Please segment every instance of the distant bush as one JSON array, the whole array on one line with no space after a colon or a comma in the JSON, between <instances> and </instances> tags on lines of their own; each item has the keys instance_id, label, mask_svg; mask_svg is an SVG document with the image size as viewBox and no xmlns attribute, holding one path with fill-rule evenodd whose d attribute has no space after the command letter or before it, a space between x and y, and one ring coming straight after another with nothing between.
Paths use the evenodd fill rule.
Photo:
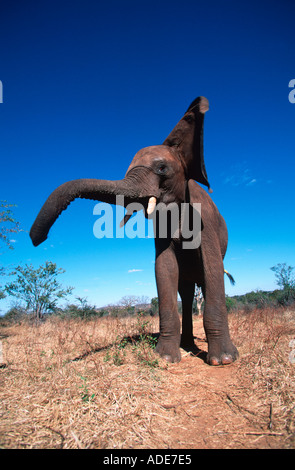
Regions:
<instances>
[{"instance_id":1,"label":"distant bush","mask_svg":"<svg viewBox=\"0 0 295 470\"><path fill-rule=\"evenodd\" d=\"M17 322L20 322L28 318L28 313L29 313L26 309L21 306L17 305L15 305L9 309L3 317L1 317L1 323L2 325L9 324Z\"/></svg>"},{"instance_id":2,"label":"distant bush","mask_svg":"<svg viewBox=\"0 0 295 470\"><path fill-rule=\"evenodd\" d=\"M295 289L293 288L287 288L280 290L276 290L271 293L271 297L275 303L279 304L281 306L288 306L292 305L295 301Z\"/></svg>"},{"instance_id":3,"label":"distant bush","mask_svg":"<svg viewBox=\"0 0 295 470\"><path fill-rule=\"evenodd\" d=\"M271 304L269 294L270 293L262 291L258 290L258 291L251 292L246 294L245 297L245 303L251 305L251 304L257 308L262 308L266 307Z\"/></svg>"},{"instance_id":4,"label":"distant bush","mask_svg":"<svg viewBox=\"0 0 295 470\"><path fill-rule=\"evenodd\" d=\"M106 308L107 311L109 316L117 318L118 317L124 317L128 316L128 313L125 308L121 307L117 305L108 305Z\"/></svg>"},{"instance_id":5,"label":"distant bush","mask_svg":"<svg viewBox=\"0 0 295 470\"><path fill-rule=\"evenodd\" d=\"M289 306L295 303L295 289L291 288L287 288L283 289L279 289L272 291L263 291L259 290L250 292L243 295L236 296L230 297L226 297L226 305L228 312L235 310L243 310L249 312L257 308L261 309L271 307Z\"/></svg>"},{"instance_id":6,"label":"distant bush","mask_svg":"<svg viewBox=\"0 0 295 470\"><path fill-rule=\"evenodd\" d=\"M74 318L89 319L95 316L99 317L103 316L104 312L103 310L98 310L95 306L88 304L87 299L78 297L77 296L78 304L70 304L63 309L59 309L56 313L61 316Z\"/></svg>"},{"instance_id":7,"label":"distant bush","mask_svg":"<svg viewBox=\"0 0 295 470\"><path fill-rule=\"evenodd\" d=\"M228 312L229 312L233 310L237 307L238 303L237 300L231 297L226 296L226 307Z\"/></svg>"},{"instance_id":8,"label":"distant bush","mask_svg":"<svg viewBox=\"0 0 295 470\"><path fill-rule=\"evenodd\" d=\"M150 312L151 316L158 315L159 313L159 306L158 297L155 297L151 299L151 303Z\"/></svg>"},{"instance_id":9,"label":"distant bush","mask_svg":"<svg viewBox=\"0 0 295 470\"><path fill-rule=\"evenodd\" d=\"M153 304L149 304L149 299L146 297L139 297L129 295L131 296L125 296L120 299L117 304L113 305L109 305L103 308L104 312L112 317L133 317L140 313L143 315L153 315L154 309Z\"/></svg>"},{"instance_id":10,"label":"distant bush","mask_svg":"<svg viewBox=\"0 0 295 470\"><path fill-rule=\"evenodd\" d=\"M109 311L104 307L103 308L99 308L98 311L99 318L100 317L108 316L109 315Z\"/></svg>"},{"instance_id":11,"label":"distant bush","mask_svg":"<svg viewBox=\"0 0 295 470\"><path fill-rule=\"evenodd\" d=\"M285 306L292 305L295 301L295 276L293 272L295 268L284 263L278 263L278 264L270 268L275 274L277 284L281 289L273 292L273 293L278 304Z\"/></svg>"}]
</instances>

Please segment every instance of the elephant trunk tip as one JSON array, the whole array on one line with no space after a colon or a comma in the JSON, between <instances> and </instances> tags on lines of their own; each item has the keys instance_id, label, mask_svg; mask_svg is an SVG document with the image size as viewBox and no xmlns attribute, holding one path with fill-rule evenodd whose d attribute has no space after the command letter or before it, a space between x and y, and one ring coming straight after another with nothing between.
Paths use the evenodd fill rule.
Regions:
<instances>
[{"instance_id":1,"label":"elephant trunk tip","mask_svg":"<svg viewBox=\"0 0 295 470\"><path fill-rule=\"evenodd\" d=\"M40 245L42 243L47 239L47 235L45 235L39 232L33 227L32 228L30 231L30 237L34 246L36 247Z\"/></svg>"}]
</instances>

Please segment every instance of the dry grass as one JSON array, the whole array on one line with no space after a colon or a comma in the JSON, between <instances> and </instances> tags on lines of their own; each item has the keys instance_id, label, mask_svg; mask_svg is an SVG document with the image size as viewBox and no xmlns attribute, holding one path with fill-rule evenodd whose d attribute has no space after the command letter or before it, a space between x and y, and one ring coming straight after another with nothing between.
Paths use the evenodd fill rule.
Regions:
<instances>
[{"instance_id":1,"label":"dry grass","mask_svg":"<svg viewBox=\"0 0 295 470\"><path fill-rule=\"evenodd\" d=\"M295 312L290 310L270 308L256 311L233 318L233 333L241 353L238 372L239 378L239 383L233 394L233 402L244 408L250 421L271 431L280 433L286 436L286 446L294 446L295 442L295 365L290 363L289 356L291 350L289 346L290 340L295 337Z\"/></svg>"},{"instance_id":2,"label":"dry grass","mask_svg":"<svg viewBox=\"0 0 295 470\"><path fill-rule=\"evenodd\" d=\"M149 319L149 325L143 324L147 319L126 318L120 319L106 318L87 321L51 319L37 327L25 323L1 328L3 352L7 367L0 369L1 391L0 444L2 448L115 448L119 449L194 448L293 448L295 443L294 409L295 405L295 389L294 366L288 360L290 340L295 337L295 314L293 310L265 310L229 315L232 336L240 352L240 360L230 366L211 368L201 358L182 351L182 363L168 365L158 358L150 346L151 340L121 340L139 334L144 330L158 332L158 318ZM197 346L202 350L206 350L201 318L195 318L194 325Z\"/></svg>"}]
</instances>

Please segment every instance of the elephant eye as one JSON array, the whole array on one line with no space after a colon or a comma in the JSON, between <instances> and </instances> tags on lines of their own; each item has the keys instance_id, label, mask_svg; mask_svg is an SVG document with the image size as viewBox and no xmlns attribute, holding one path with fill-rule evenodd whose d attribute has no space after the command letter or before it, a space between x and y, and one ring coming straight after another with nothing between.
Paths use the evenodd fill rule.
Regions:
<instances>
[{"instance_id":1,"label":"elephant eye","mask_svg":"<svg viewBox=\"0 0 295 470\"><path fill-rule=\"evenodd\" d=\"M165 163L161 163L157 165L156 172L160 175L165 175L167 172L167 167Z\"/></svg>"}]
</instances>

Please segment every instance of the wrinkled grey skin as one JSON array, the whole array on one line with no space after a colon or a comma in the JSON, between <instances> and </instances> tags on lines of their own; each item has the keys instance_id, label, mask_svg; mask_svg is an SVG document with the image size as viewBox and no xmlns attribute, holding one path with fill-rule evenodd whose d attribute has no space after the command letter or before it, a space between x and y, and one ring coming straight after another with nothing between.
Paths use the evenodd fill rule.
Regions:
<instances>
[{"instance_id":1,"label":"wrinkled grey skin","mask_svg":"<svg viewBox=\"0 0 295 470\"><path fill-rule=\"evenodd\" d=\"M86 179L70 181L58 187L49 197L41 209L31 229L30 234L33 244L37 246L45 240L50 229L60 214L75 198L83 198L115 204L117 195L123 195L125 206L132 202L141 202L147 211L149 198L155 197L158 203L201 203L202 230L200 247L196 249L183 249L181 233L177 240L169 236L165 239L155 237L156 264L155 270L159 301L160 327L160 334L156 350L162 357L171 362L181 361L180 347L195 348L192 327L192 306L195 284L201 286L205 300L205 306L203 319L208 345L207 363L211 365L230 364L238 357L238 353L230 338L225 301L223 260L227 247L227 230L225 222L209 195L196 181L209 187L203 157L203 128L204 114L208 108L208 101L202 97L195 100L162 145L148 147L139 151L132 160L124 179L117 181ZM181 295L183 309L182 326L182 334L180 334L180 323L177 305L177 292ZM127 222L130 215L124 220Z\"/></svg>"}]
</instances>

